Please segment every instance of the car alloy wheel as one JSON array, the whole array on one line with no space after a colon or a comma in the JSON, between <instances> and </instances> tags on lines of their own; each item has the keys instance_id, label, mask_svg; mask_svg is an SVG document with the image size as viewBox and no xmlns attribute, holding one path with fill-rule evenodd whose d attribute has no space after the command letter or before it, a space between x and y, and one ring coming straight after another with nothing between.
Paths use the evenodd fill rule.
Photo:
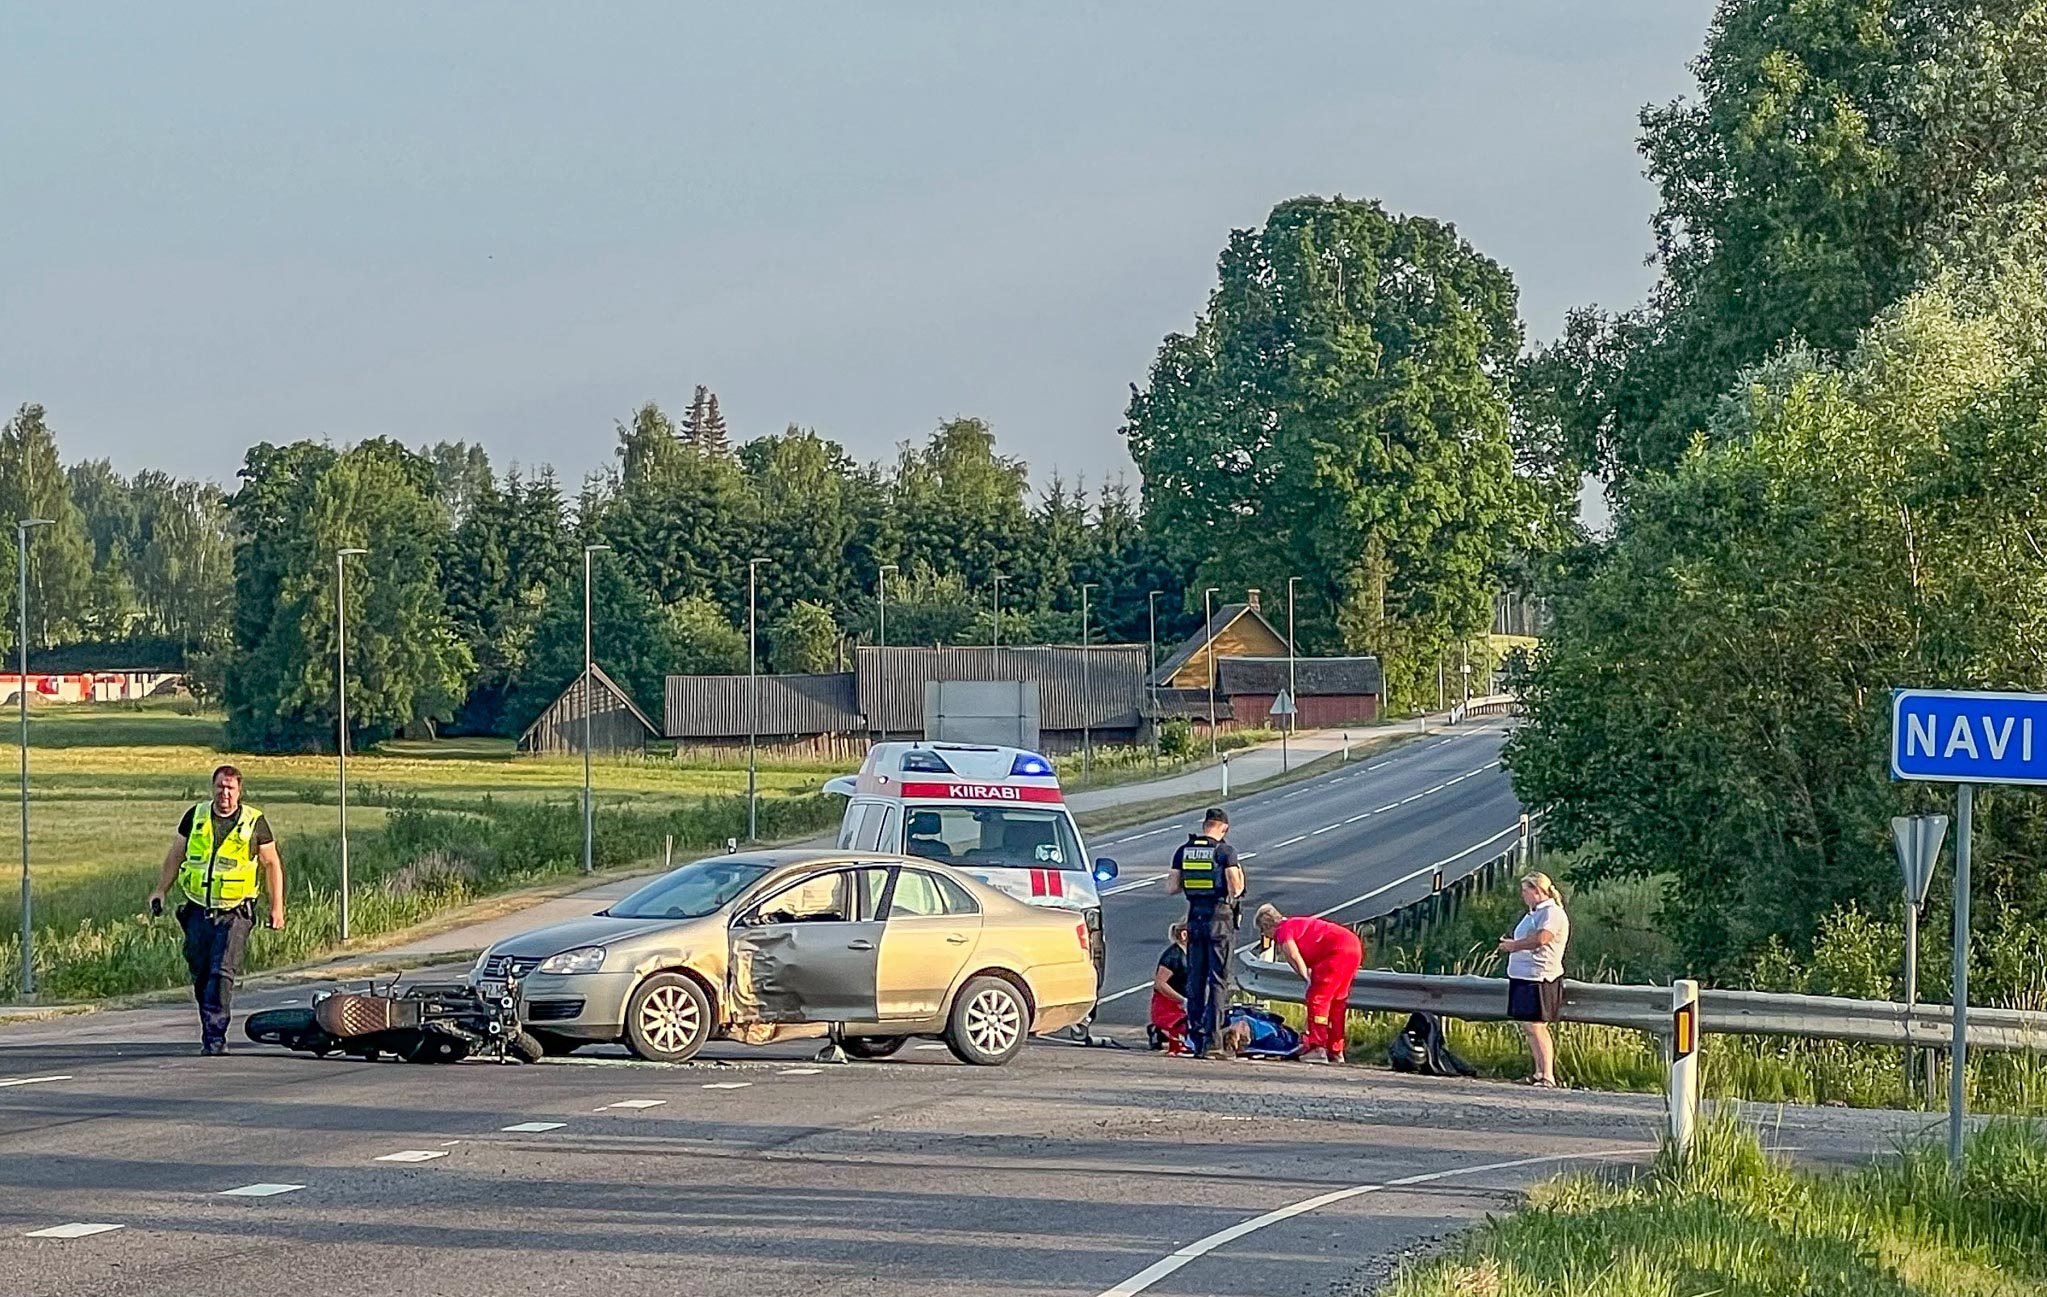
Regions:
<instances>
[{"instance_id":1,"label":"car alloy wheel","mask_svg":"<svg viewBox=\"0 0 2047 1297\"><path fill-rule=\"evenodd\" d=\"M1021 1049L1028 1031L1028 1009L1020 992L1009 981L985 974L969 981L959 994L953 1008L946 1043L957 1058L970 1064L984 1066L1004 1064Z\"/></svg>"},{"instance_id":2,"label":"car alloy wheel","mask_svg":"<svg viewBox=\"0 0 2047 1297\"><path fill-rule=\"evenodd\" d=\"M681 1062L694 1056L711 1034L709 999L699 985L685 975L670 972L656 974L642 983L627 1005L626 1044L636 1056L654 1061Z\"/></svg>"}]
</instances>

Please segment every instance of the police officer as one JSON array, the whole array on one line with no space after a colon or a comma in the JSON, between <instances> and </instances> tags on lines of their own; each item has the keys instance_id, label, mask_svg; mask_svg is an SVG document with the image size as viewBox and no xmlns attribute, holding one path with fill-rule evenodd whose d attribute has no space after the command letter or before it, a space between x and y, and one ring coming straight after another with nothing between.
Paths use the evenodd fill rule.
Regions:
<instances>
[{"instance_id":1,"label":"police officer","mask_svg":"<svg viewBox=\"0 0 2047 1297\"><path fill-rule=\"evenodd\" d=\"M1229 962L1233 952L1239 901L1245 890L1244 874L1233 849L1224 842L1230 824L1224 810L1214 807L1206 812L1201 829L1175 852L1168 884L1168 892L1183 893L1188 899L1188 940L1185 987L1188 1042L1194 1056L1202 1058L1219 1039L1228 999Z\"/></svg>"},{"instance_id":2,"label":"police officer","mask_svg":"<svg viewBox=\"0 0 2047 1297\"><path fill-rule=\"evenodd\" d=\"M184 951L200 1013L203 1056L224 1055L233 988L255 920L259 866L268 903L268 927L281 931L285 920L282 865L274 837L262 811L241 801L241 772L225 764L213 772L213 798L187 810L163 864L159 885L148 898L152 914L160 913L166 894L175 882L185 897L175 913L184 931Z\"/></svg>"}]
</instances>

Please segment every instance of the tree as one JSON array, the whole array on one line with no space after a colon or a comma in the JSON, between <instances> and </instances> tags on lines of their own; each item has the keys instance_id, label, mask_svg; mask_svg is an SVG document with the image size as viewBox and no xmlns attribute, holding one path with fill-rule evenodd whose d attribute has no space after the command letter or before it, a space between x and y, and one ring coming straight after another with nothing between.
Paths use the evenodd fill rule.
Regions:
<instances>
[{"instance_id":1,"label":"tree","mask_svg":"<svg viewBox=\"0 0 2047 1297\"><path fill-rule=\"evenodd\" d=\"M728 429L719 408L718 398L705 385L699 384L695 388L690 409L681 428L682 434L693 448L701 453L712 455L730 454Z\"/></svg>"},{"instance_id":2,"label":"tree","mask_svg":"<svg viewBox=\"0 0 2047 1297\"><path fill-rule=\"evenodd\" d=\"M523 678L539 622L551 591L577 578L574 540L569 534L560 493L550 470L529 485L514 467L501 490L492 482L475 497L469 513L455 532L447 580L450 616L476 662L476 678L455 723L466 732L515 733L527 718L512 710L513 693Z\"/></svg>"},{"instance_id":3,"label":"tree","mask_svg":"<svg viewBox=\"0 0 2047 1297\"><path fill-rule=\"evenodd\" d=\"M452 520L458 525L465 520L479 498L494 485L494 473L484 446L461 441L442 441L434 444L426 453L434 468L435 494L448 510Z\"/></svg>"},{"instance_id":4,"label":"tree","mask_svg":"<svg viewBox=\"0 0 2047 1297\"><path fill-rule=\"evenodd\" d=\"M1641 149L1661 196L1653 231L1662 278L1645 306L1617 314L1580 311L1557 344L1538 353L1533 379L1552 396L1562 438L1581 465L1599 468L1626 486L1636 475L1676 463L1738 373L1793 342L1838 359L1877 313L1924 279L1928 249L1997 226L1999 209L2039 194L2047 169L2047 117L2036 110L2047 85L2047 6L2014 0L1722 0L1696 70L1697 96L1643 111Z\"/></svg>"},{"instance_id":5,"label":"tree","mask_svg":"<svg viewBox=\"0 0 2047 1297\"><path fill-rule=\"evenodd\" d=\"M263 750L301 750L332 745L336 680L335 554L345 546L370 550L348 564L351 741L371 742L409 727L427 728L454 715L474 664L448 616L440 569L452 539L447 511L438 501L432 462L392 441L373 438L340 453L305 443L279 448L264 444L251 450L243 472L244 485L231 502L243 539L237 553L235 637L226 666L224 696L231 744Z\"/></svg>"},{"instance_id":6,"label":"tree","mask_svg":"<svg viewBox=\"0 0 2047 1297\"><path fill-rule=\"evenodd\" d=\"M841 634L838 624L827 606L800 599L792 604L768 626L768 666L773 672L785 674L807 674L833 671L838 665Z\"/></svg>"},{"instance_id":7,"label":"tree","mask_svg":"<svg viewBox=\"0 0 2047 1297\"><path fill-rule=\"evenodd\" d=\"M743 611L745 570L756 525L757 507L745 475L733 456L708 454L656 432L667 427L665 417L652 405L643 408L633 424L619 426L622 473L599 489L588 489L579 516L588 539L611 545L635 579L666 604L695 595L717 599L731 616Z\"/></svg>"},{"instance_id":8,"label":"tree","mask_svg":"<svg viewBox=\"0 0 2047 1297\"><path fill-rule=\"evenodd\" d=\"M919 563L935 574L957 577L965 589L991 590L993 575L1024 552L1031 529L1027 504L1028 468L1021 460L996 454L994 433L983 420L957 417L940 425L922 448L902 447L894 474L892 510L899 537L897 555L905 571Z\"/></svg>"},{"instance_id":9,"label":"tree","mask_svg":"<svg viewBox=\"0 0 2047 1297\"><path fill-rule=\"evenodd\" d=\"M1932 807L1929 793L1886 778L1891 686L2047 689L2047 559L2036 530L2047 485L2047 345L2037 326L2047 315L2047 242L2033 242L1991 262L1952 267L1875 322L1845 363L1798 348L1749 373L1673 470L1636 480L1611 547L1568 563L1554 630L1525 687L1530 722L1509 743L1508 762L1523 802L1547 812L1545 835L1558 846L1584 849L1587 872L1673 877L1665 924L1700 973L1735 977L1777 940L1799 951L1846 905L1882 915L1899 905L1887 818ZM1979 845L1987 913L2047 923L2047 890L2036 864L2047 852L2047 814L2034 799L1998 798Z\"/></svg>"},{"instance_id":10,"label":"tree","mask_svg":"<svg viewBox=\"0 0 2047 1297\"><path fill-rule=\"evenodd\" d=\"M92 551L83 520L71 499L68 482L42 405L24 403L0 431L0 552L9 571L17 568L15 519L48 519L53 524L35 529L28 545L29 637L34 644L46 646L67 641L81 632L92 600ZM16 585L0 581L7 588L0 604L11 627L18 616Z\"/></svg>"},{"instance_id":11,"label":"tree","mask_svg":"<svg viewBox=\"0 0 2047 1297\"><path fill-rule=\"evenodd\" d=\"M657 600L610 556L599 554L593 564L590 633L593 659L651 716L658 717L665 691L665 676L681 669L673 622ZM511 733L526 727L578 677L583 669L584 619L583 590L579 571L574 578L555 582L532 629L530 650L520 668L506 710Z\"/></svg>"},{"instance_id":12,"label":"tree","mask_svg":"<svg viewBox=\"0 0 2047 1297\"><path fill-rule=\"evenodd\" d=\"M932 646L987 641L973 632L978 613L964 580L955 573L938 573L920 561L908 567L888 583L887 628L888 644ZM877 623L870 628L878 633Z\"/></svg>"},{"instance_id":13,"label":"tree","mask_svg":"<svg viewBox=\"0 0 2047 1297\"><path fill-rule=\"evenodd\" d=\"M1219 284L1192 333L1166 338L1144 389L1133 392L1124 433L1142 475L1145 525L1170 562L1191 575L1185 588L1284 589L1288 575L1300 577L1301 640L1310 651L1372 651L1382 656L1395 703L1418 701L1440 646L1486 629L1499 573L1543 529L1541 494L1515 473L1507 386L1522 341L1511 277L1440 221L1390 215L1375 202L1302 198L1276 206L1261 229L1235 231L1222 256ZM1383 583L1365 559L1376 550L1386 558Z\"/></svg>"},{"instance_id":14,"label":"tree","mask_svg":"<svg viewBox=\"0 0 2047 1297\"><path fill-rule=\"evenodd\" d=\"M747 672L749 663L747 638L744 632L732 624L715 601L703 596L689 596L670 605L666 611L670 642L673 646L673 671L679 674L738 674Z\"/></svg>"},{"instance_id":15,"label":"tree","mask_svg":"<svg viewBox=\"0 0 2047 1297\"><path fill-rule=\"evenodd\" d=\"M778 615L790 601L809 601L829 608L849 605L858 588L858 578L848 555L860 523L848 505L854 490L855 467L841 446L792 424L784 433L747 442L738 454L757 508L757 527L750 551L775 559L761 574L765 592L760 606L770 615Z\"/></svg>"},{"instance_id":16,"label":"tree","mask_svg":"<svg viewBox=\"0 0 2047 1297\"><path fill-rule=\"evenodd\" d=\"M178 479L147 469L136 475L131 488L139 519L140 542L130 569L144 625L151 633L177 642L184 650L217 648L229 641L233 605L234 550L225 498L219 487L211 483Z\"/></svg>"}]
</instances>

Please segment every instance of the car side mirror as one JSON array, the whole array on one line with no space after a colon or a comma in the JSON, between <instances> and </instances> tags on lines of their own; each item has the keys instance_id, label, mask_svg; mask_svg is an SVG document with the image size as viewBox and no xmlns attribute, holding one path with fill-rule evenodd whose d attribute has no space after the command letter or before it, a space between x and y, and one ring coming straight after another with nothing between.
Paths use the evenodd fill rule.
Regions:
<instances>
[{"instance_id":1,"label":"car side mirror","mask_svg":"<svg viewBox=\"0 0 2047 1297\"><path fill-rule=\"evenodd\" d=\"M1094 877L1097 882L1107 882L1117 878L1118 868L1117 862L1110 858L1101 857L1096 859L1094 866Z\"/></svg>"}]
</instances>

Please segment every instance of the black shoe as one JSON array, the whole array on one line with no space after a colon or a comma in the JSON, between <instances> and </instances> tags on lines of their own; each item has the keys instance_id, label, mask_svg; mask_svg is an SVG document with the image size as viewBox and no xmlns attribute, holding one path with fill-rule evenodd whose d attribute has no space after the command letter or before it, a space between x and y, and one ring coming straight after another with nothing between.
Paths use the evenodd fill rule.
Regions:
<instances>
[{"instance_id":1,"label":"black shoe","mask_svg":"<svg viewBox=\"0 0 2047 1297\"><path fill-rule=\"evenodd\" d=\"M210 1057L223 1056L227 1053L224 1041L210 1041L202 1044L200 1052L202 1056Z\"/></svg>"}]
</instances>

